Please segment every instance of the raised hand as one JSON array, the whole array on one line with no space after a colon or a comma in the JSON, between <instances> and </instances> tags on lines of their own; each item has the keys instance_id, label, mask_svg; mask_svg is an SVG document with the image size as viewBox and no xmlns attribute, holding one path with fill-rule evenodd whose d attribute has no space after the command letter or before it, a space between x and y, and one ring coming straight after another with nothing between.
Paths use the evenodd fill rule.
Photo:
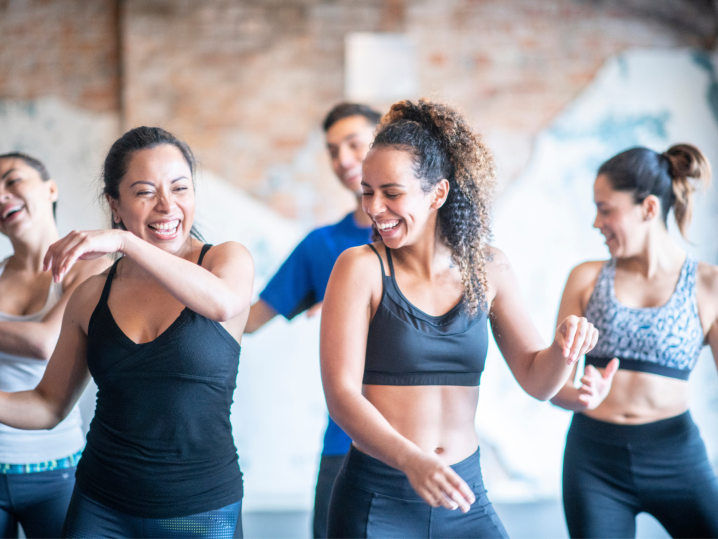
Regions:
<instances>
[{"instance_id":1,"label":"raised hand","mask_svg":"<svg viewBox=\"0 0 718 539\"><path fill-rule=\"evenodd\" d=\"M598 331L586 318L569 315L557 328L554 342L562 351L563 357L567 359L567 364L570 365L574 364L580 356L585 354L594 348L598 339Z\"/></svg>"},{"instance_id":2,"label":"raised hand","mask_svg":"<svg viewBox=\"0 0 718 539\"><path fill-rule=\"evenodd\" d=\"M470 507L475 501L475 496L463 479L451 468L445 464L437 457L423 453L413 458L403 470L417 494L432 507L442 506L451 510L459 508L465 513L469 511Z\"/></svg>"},{"instance_id":3,"label":"raised hand","mask_svg":"<svg viewBox=\"0 0 718 539\"><path fill-rule=\"evenodd\" d=\"M110 230L106 229L93 231L73 231L50 246L43 261L43 271L52 270L54 282L60 282L78 260L90 260L111 253L122 251L124 244L123 239L129 233L121 230Z\"/></svg>"},{"instance_id":4,"label":"raised hand","mask_svg":"<svg viewBox=\"0 0 718 539\"><path fill-rule=\"evenodd\" d=\"M608 394L611 387L613 378L619 367L619 359L613 358L606 367L603 373L591 365L585 366L584 375L581 379L581 385L578 389L578 401L585 406L585 410L592 410L599 406Z\"/></svg>"}]
</instances>

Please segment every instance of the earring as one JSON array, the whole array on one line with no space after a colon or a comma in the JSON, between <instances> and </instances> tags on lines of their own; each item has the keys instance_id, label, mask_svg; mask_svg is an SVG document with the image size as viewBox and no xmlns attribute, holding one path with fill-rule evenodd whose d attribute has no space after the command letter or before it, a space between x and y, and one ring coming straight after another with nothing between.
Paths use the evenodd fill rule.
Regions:
<instances>
[{"instance_id":1,"label":"earring","mask_svg":"<svg viewBox=\"0 0 718 539\"><path fill-rule=\"evenodd\" d=\"M114 215L113 218L114 222L116 223L120 223L121 220L120 219L118 216Z\"/></svg>"}]
</instances>

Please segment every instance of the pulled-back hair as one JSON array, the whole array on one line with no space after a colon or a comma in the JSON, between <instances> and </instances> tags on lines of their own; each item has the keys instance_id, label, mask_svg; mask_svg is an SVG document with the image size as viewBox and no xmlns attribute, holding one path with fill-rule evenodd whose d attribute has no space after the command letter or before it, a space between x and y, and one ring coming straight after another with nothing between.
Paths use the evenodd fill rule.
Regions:
<instances>
[{"instance_id":1,"label":"pulled-back hair","mask_svg":"<svg viewBox=\"0 0 718 539\"><path fill-rule=\"evenodd\" d=\"M410 152L413 157L415 177L420 180L423 191L428 192L442 179L447 179L450 187L447 199L438 212L438 231L452 252L452 260L460 269L466 311L472 315L488 308L487 295L488 285L486 271L487 248L491 233L490 212L495 188L495 168L493 156L480 135L471 128L458 111L444 104L421 99L416 103L408 100L395 103L383 118L373 144L373 148L390 147ZM379 239L375 229L375 240Z\"/></svg>"},{"instance_id":2,"label":"pulled-back hair","mask_svg":"<svg viewBox=\"0 0 718 539\"><path fill-rule=\"evenodd\" d=\"M51 178L44 164L39 160L23 152L8 152L10 153L0 154L0 159L20 159L28 166L37 171L40 177L43 182L49 181ZM53 215L56 215L57 202L53 202Z\"/></svg>"},{"instance_id":3,"label":"pulled-back hair","mask_svg":"<svg viewBox=\"0 0 718 539\"><path fill-rule=\"evenodd\" d=\"M345 118L353 116L363 116L372 125L377 125L382 115L368 106L363 104L349 103L344 102L337 105L328 113L323 123L323 130L326 132L337 122Z\"/></svg>"},{"instance_id":4,"label":"pulled-back hair","mask_svg":"<svg viewBox=\"0 0 718 539\"><path fill-rule=\"evenodd\" d=\"M190 169L193 186L196 164L196 160L189 146L164 129L157 127L148 127L142 126L130 130L123 135L112 145L104 162L102 175L103 189L103 194L119 201L119 187L128 170L129 164L134 153L142 150L151 149L163 145L170 145L176 147L182 155ZM203 241L202 237L193 223L190 234ZM123 223L116 223L112 219L112 228L126 229Z\"/></svg>"},{"instance_id":5,"label":"pulled-back hair","mask_svg":"<svg viewBox=\"0 0 718 539\"><path fill-rule=\"evenodd\" d=\"M620 153L601 165L597 173L606 177L614 190L632 193L635 204L640 204L650 195L656 196L660 201L662 219L666 225L669 211L673 209L676 222L682 235L687 238L687 229L692 217L693 193L700 183L710 185L711 173L710 164L702 152L691 144L675 144L662 154L643 147L633 148Z\"/></svg>"}]
</instances>

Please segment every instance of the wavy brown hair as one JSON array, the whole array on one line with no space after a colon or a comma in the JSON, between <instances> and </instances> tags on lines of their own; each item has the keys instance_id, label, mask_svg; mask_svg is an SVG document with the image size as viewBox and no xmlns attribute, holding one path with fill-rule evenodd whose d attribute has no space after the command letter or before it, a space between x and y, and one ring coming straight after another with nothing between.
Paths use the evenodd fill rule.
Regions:
<instances>
[{"instance_id":1,"label":"wavy brown hair","mask_svg":"<svg viewBox=\"0 0 718 539\"><path fill-rule=\"evenodd\" d=\"M460 270L466 311L471 315L488 309L487 294L488 286L486 270L487 249L491 234L490 210L493 202L495 183L495 168L493 156L480 134L473 130L459 112L446 104L420 99L417 103L407 100L395 103L382 119L373 144L373 148L392 147L409 152L413 155L415 177L420 180L424 192L428 192L442 179L447 179L450 186L448 198L438 212L438 231L452 252L452 260ZM375 229L375 240L381 240Z\"/></svg>"}]
</instances>

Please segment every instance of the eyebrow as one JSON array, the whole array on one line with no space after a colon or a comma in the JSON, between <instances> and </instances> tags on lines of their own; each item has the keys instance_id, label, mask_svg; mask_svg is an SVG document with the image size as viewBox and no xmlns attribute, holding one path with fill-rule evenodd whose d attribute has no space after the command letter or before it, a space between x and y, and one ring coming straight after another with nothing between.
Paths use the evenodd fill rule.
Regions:
<instances>
[{"instance_id":1,"label":"eyebrow","mask_svg":"<svg viewBox=\"0 0 718 539\"><path fill-rule=\"evenodd\" d=\"M19 170L16 168L12 168L10 169L4 173L0 179L5 179L11 172Z\"/></svg>"},{"instance_id":2,"label":"eyebrow","mask_svg":"<svg viewBox=\"0 0 718 539\"><path fill-rule=\"evenodd\" d=\"M155 183L151 181L147 180L139 180L130 185L130 187L133 187L138 184L144 184L148 185L155 186ZM176 178L171 181L171 185L178 181L183 180L188 180L188 178L184 176L183 176Z\"/></svg>"},{"instance_id":3,"label":"eyebrow","mask_svg":"<svg viewBox=\"0 0 718 539\"><path fill-rule=\"evenodd\" d=\"M404 184L398 183L387 183L379 186L379 188L385 188L394 187L405 188ZM362 186L371 187L370 185L363 181L361 183Z\"/></svg>"}]
</instances>

